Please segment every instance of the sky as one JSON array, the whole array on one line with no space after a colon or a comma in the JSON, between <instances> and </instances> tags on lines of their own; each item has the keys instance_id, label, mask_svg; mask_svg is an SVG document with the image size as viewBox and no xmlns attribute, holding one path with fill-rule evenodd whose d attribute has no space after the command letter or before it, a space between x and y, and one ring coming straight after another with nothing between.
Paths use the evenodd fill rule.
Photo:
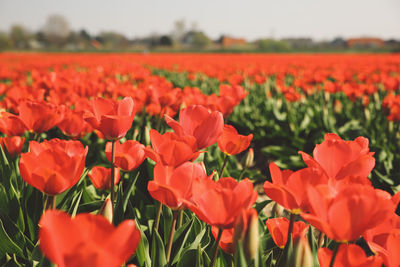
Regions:
<instances>
[{"instance_id":1,"label":"sky","mask_svg":"<svg viewBox=\"0 0 400 267\"><path fill-rule=\"evenodd\" d=\"M142 37L152 34L169 34L173 30L175 21L184 19L189 29L194 22L198 30L202 30L210 37L216 39L222 34L244 38L250 41L263 38L309 37L319 40L328 40L338 36L346 38L355 37L377 37L387 39L400 39L400 0L246 0L140 0L70 0L66 1L52 0L0 0L0 30L7 32L12 24L21 24L32 31L37 31L45 25L47 17L55 14L64 16L73 30L86 29L90 34L94 35L104 31L114 31L124 34L129 38Z\"/></svg>"}]
</instances>

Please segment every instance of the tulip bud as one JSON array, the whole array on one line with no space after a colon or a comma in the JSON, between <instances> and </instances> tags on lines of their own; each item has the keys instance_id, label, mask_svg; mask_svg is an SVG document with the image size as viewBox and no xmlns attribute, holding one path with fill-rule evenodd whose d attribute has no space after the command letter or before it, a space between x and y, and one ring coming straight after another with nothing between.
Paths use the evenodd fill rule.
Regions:
<instances>
[{"instance_id":1,"label":"tulip bud","mask_svg":"<svg viewBox=\"0 0 400 267\"><path fill-rule=\"evenodd\" d=\"M244 252L246 256L249 260L253 259L256 257L259 244L258 214L254 208L249 210L244 210L238 218L235 225L234 235L233 239L234 243L234 247L237 247L239 241L243 241L243 246Z\"/></svg>"},{"instance_id":2,"label":"tulip bud","mask_svg":"<svg viewBox=\"0 0 400 267\"><path fill-rule=\"evenodd\" d=\"M113 220L113 206L111 202L110 198L106 198L102 206L98 212L99 215L103 215L111 224Z\"/></svg>"},{"instance_id":3,"label":"tulip bud","mask_svg":"<svg viewBox=\"0 0 400 267\"><path fill-rule=\"evenodd\" d=\"M251 147L248 151L246 158L245 164L245 168L248 168L254 165L254 151Z\"/></svg>"},{"instance_id":4,"label":"tulip bud","mask_svg":"<svg viewBox=\"0 0 400 267\"><path fill-rule=\"evenodd\" d=\"M296 243L294 247L294 252L293 254L288 257L290 257L289 262L291 263L290 266L297 267L313 267L314 265L313 257L307 238L303 236Z\"/></svg>"}]
</instances>

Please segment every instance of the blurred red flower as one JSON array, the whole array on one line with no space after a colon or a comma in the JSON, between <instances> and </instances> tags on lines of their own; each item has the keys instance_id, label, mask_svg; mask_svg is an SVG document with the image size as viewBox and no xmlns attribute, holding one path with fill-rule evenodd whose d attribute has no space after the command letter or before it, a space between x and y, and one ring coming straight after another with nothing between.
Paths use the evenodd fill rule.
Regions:
<instances>
[{"instance_id":1,"label":"blurred red flower","mask_svg":"<svg viewBox=\"0 0 400 267\"><path fill-rule=\"evenodd\" d=\"M111 168L107 168L102 166L94 166L88 174L89 177L93 184L97 189L104 190L110 189L111 185ZM114 184L118 183L120 179L120 172L118 168L115 168L115 179Z\"/></svg>"},{"instance_id":2,"label":"blurred red flower","mask_svg":"<svg viewBox=\"0 0 400 267\"><path fill-rule=\"evenodd\" d=\"M240 153L248 148L253 137L253 134L246 136L238 134L237 130L232 126L230 125L224 125L224 129L222 135L219 137L218 142L218 146L220 150L226 154L231 155L239 154Z\"/></svg>"},{"instance_id":3,"label":"blurred red flower","mask_svg":"<svg viewBox=\"0 0 400 267\"><path fill-rule=\"evenodd\" d=\"M92 267L117 267L122 265L136 250L140 242L141 236L140 232L137 228L134 220L126 220L116 227L109 222L106 218L101 215L95 215L87 213L82 213L73 218L67 213L57 210L48 210L42 216L39 223L39 246L44 255L60 267L79 267L83 266Z\"/></svg>"},{"instance_id":4,"label":"blurred red flower","mask_svg":"<svg viewBox=\"0 0 400 267\"><path fill-rule=\"evenodd\" d=\"M116 140L121 138L125 136L128 131L131 127L135 115L133 98L129 97L125 97L122 101L116 101L111 99L95 98L92 102L92 110L86 110L84 118L92 127L100 131L104 135L106 139L111 140Z\"/></svg>"},{"instance_id":5,"label":"blurred red flower","mask_svg":"<svg viewBox=\"0 0 400 267\"><path fill-rule=\"evenodd\" d=\"M52 140L39 143L35 141L30 141L29 146L31 152L22 153L19 165L21 176L27 183L45 193L51 195L60 194L74 185L78 182L83 172L85 164L85 160L88 148L84 148L82 144L78 141L68 141L57 139L52 139Z\"/></svg>"},{"instance_id":6,"label":"blurred red flower","mask_svg":"<svg viewBox=\"0 0 400 267\"><path fill-rule=\"evenodd\" d=\"M24 134L27 129L23 121L17 116L13 114L7 112L4 112L0 113L0 132L1 132L9 136L20 136Z\"/></svg>"},{"instance_id":7,"label":"blurred red flower","mask_svg":"<svg viewBox=\"0 0 400 267\"><path fill-rule=\"evenodd\" d=\"M0 137L0 144L4 150L4 145L5 147L11 157L14 157L20 154L22 150L25 140L26 139L19 136L14 136L12 137Z\"/></svg>"},{"instance_id":8,"label":"blurred red flower","mask_svg":"<svg viewBox=\"0 0 400 267\"><path fill-rule=\"evenodd\" d=\"M289 224L290 223L288 219L284 217L280 217L278 218L272 218L267 220L266 223L268 229L275 244L281 249L285 247L287 239ZM298 222L294 222L292 234L293 242L296 242L300 238L306 235L310 226L301 221L296 221Z\"/></svg>"},{"instance_id":9,"label":"blurred red flower","mask_svg":"<svg viewBox=\"0 0 400 267\"><path fill-rule=\"evenodd\" d=\"M203 106L199 105L192 105L181 110L179 116L179 123L167 115L165 117L167 123L175 132L179 136L194 136L196 139L197 149L203 149L215 143L223 132L224 122L222 114L218 111L211 112Z\"/></svg>"},{"instance_id":10,"label":"blurred red flower","mask_svg":"<svg viewBox=\"0 0 400 267\"><path fill-rule=\"evenodd\" d=\"M382 259L378 256L367 257L365 253L362 248L354 244L341 244L339 248L334 262L333 267L364 267L382 267ZM329 267L333 255L333 251L328 248L320 248L318 252L318 257L319 263L321 267Z\"/></svg>"},{"instance_id":11,"label":"blurred red flower","mask_svg":"<svg viewBox=\"0 0 400 267\"><path fill-rule=\"evenodd\" d=\"M118 140L115 144L115 165L125 171L131 171L135 169L143 162L146 157L145 152L145 146L137 141L132 140L128 140L121 144ZM107 159L111 162L112 143L108 142L105 148L105 152Z\"/></svg>"}]
</instances>

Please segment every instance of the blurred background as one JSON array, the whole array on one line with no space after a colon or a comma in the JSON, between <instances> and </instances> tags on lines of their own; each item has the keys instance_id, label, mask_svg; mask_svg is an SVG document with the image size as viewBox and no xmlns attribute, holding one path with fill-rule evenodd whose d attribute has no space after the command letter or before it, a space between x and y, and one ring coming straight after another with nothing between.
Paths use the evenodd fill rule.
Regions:
<instances>
[{"instance_id":1,"label":"blurred background","mask_svg":"<svg viewBox=\"0 0 400 267\"><path fill-rule=\"evenodd\" d=\"M334 1L316 0L292 0L272 1L268 0L232 1L223 0L185 1L175 0L163 1L159 0L137 1L131 0L109 1L105 0L65 1L43 0L0 0L0 50L5 51L77 51L88 52L92 51L149 52L326 52L400 52L400 0L338 0Z\"/></svg>"}]
</instances>

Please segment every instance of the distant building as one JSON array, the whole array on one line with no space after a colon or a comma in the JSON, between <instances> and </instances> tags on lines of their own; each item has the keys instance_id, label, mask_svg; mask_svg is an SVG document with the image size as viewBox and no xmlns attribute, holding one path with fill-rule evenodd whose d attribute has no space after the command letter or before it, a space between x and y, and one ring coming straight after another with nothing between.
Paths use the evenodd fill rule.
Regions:
<instances>
[{"instance_id":1,"label":"distant building","mask_svg":"<svg viewBox=\"0 0 400 267\"><path fill-rule=\"evenodd\" d=\"M349 48L356 47L368 48L379 47L383 47L385 44L383 40L379 38L372 38L366 37L368 38L352 38L347 40L347 45Z\"/></svg>"},{"instance_id":2,"label":"distant building","mask_svg":"<svg viewBox=\"0 0 400 267\"><path fill-rule=\"evenodd\" d=\"M235 38L227 36L221 36L219 43L221 43L222 47L226 48L229 47L245 45L247 44L247 41L243 38Z\"/></svg>"},{"instance_id":3,"label":"distant building","mask_svg":"<svg viewBox=\"0 0 400 267\"><path fill-rule=\"evenodd\" d=\"M335 38L330 42L330 46L332 47L339 48L344 48L348 45L347 44L346 40L341 37L337 37Z\"/></svg>"}]
</instances>

